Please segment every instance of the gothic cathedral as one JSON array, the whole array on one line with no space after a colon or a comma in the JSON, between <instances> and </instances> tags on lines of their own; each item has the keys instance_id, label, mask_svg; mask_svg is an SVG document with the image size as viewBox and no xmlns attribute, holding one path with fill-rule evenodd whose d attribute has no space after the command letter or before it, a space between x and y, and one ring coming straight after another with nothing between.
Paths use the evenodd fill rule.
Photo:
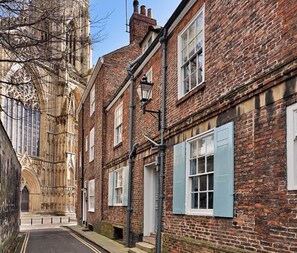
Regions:
<instances>
[{"instance_id":1,"label":"gothic cathedral","mask_svg":"<svg viewBox=\"0 0 297 253\"><path fill-rule=\"evenodd\" d=\"M55 19L45 19L35 27L34 35L52 45L51 49L38 54L54 60L51 62L39 61L39 64L29 64L32 62L10 61L0 64L0 105L1 121L19 158L22 167L21 192L21 212L70 214L75 212L76 198L76 183L77 179L76 168L77 129L76 114L76 109L91 71L91 52L89 14L89 0L71 1L65 0L64 8L59 13L51 14ZM44 1L32 0L28 3L28 8L34 4L38 5L44 3ZM52 31L64 38L63 40L55 40L55 36L51 36ZM0 56L11 55L0 48ZM51 3L45 2L45 6Z\"/></svg>"}]
</instances>

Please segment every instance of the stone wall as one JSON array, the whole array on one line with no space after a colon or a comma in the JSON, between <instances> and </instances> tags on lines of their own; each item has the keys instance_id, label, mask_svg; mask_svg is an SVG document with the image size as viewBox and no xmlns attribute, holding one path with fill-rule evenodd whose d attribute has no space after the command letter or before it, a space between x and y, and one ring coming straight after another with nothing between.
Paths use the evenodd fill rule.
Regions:
<instances>
[{"instance_id":1,"label":"stone wall","mask_svg":"<svg viewBox=\"0 0 297 253\"><path fill-rule=\"evenodd\" d=\"M13 243L14 243L19 231L20 197L21 166L14 151L10 141L1 123L0 124L0 252L8 252L9 248L13 247Z\"/></svg>"}]
</instances>

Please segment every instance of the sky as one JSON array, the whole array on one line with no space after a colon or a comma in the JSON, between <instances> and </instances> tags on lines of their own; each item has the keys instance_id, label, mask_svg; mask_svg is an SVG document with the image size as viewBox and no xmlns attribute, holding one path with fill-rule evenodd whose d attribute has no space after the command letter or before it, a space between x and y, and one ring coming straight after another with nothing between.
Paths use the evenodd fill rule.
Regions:
<instances>
[{"instance_id":1,"label":"sky","mask_svg":"<svg viewBox=\"0 0 297 253\"><path fill-rule=\"evenodd\" d=\"M126 32L126 1L127 1L127 13L128 21L132 14L133 10L133 0L113 0L106 1L102 0L90 0L90 10L91 20L101 20L100 23L91 22L91 36L99 34L100 41L93 44L93 57L92 64L95 65L99 57L112 51L129 44L129 33ZM152 10L152 17L157 20L157 24L163 27L178 6L182 0L139 0L139 10L141 5L145 5L146 9L151 8Z\"/></svg>"}]
</instances>

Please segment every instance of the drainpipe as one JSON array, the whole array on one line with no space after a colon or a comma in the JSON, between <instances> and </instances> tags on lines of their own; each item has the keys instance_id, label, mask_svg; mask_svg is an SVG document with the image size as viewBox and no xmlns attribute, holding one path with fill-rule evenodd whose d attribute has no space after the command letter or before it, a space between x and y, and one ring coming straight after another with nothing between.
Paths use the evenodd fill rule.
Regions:
<instances>
[{"instance_id":1,"label":"drainpipe","mask_svg":"<svg viewBox=\"0 0 297 253\"><path fill-rule=\"evenodd\" d=\"M135 109L134 100L134 83L135 79L134 75L132 71L132 67L140 60L141 56L135 60L131 63L129 65L127 69L128 74L130 77L130 103L129 108L130 110L129 127L129 169L128 182L127 211L126 232L126 238L125 243L126 247L129 247L130 229L131 211L132 212L131 204L132 182L133 157L134 158L135 157L138 144L133 144L133 125L134 107Z\"/></svg>"},{"instance_id":2,"label":"drainpipe","mask_svg":"<svg viewBox=\"0 0 297 253\"><path fill-rule=\"evenodd\" d=\"M161 239L162 227L163 207L164 196L163 191L164 178L165 162L165 151L166 147L165 142L165 133L166 125L165 119L166 111L165 113L166 105L165 101L166 97L166 83L167 61L167 30L164 28L163 35L160 39L160 43L162 44L162 86L161 109L161 137L159 149L160 162L159 183L159 200L158 215L157 226L156 249L156 253L161 253Z\"/></svg>"},{"instance_id":3,"label":"drainpipe","mask_svg":"<svg viewBox=\"0 0 297 253\"><path fill-rule=\"evenodd\" d=\"M81 132L81 137L82 135L81 144L81 181L82 179L81 186L81 222L82 226L83 224L84 203L84 196L83 192L84 188L84 102L82 105L82 116L81 127L82 125Z\"/></svg>"}]
</instances>

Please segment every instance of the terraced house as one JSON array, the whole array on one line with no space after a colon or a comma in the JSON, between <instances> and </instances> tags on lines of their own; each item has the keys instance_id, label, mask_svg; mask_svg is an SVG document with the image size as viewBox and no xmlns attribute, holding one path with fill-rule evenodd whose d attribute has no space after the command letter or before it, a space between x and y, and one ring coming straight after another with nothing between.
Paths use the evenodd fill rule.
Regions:
<instances>
[{"instance_id":1,"label":"terraced house","mask_svg":"<svg viewBox=\"0 0 297 253\"><path fill-rule=\"evenodd\" d=\"M296 153L297 85L296 81L297 53L296 33L297 29L297 4L293 1L205 1L183 0L162 29L151 26L140 42L140 46L143 50L141 56L127 61L128 71L118 82L99 82L104 73L93 73L93 89L110 91L110 97L104 101L100 92L93 94L91 89L84 94L85 99L80 110L79 136L81 160L80 169L80 185L88 194L88 198L79 197L82 201L78 209L78 217L96 231L113 239L122 240L128 246L141 247L140 241L155 243L156 252L297 252L296 229L296 206L297 172ZM84 123L93 119L85 111L95 103L94 111L102 116L91 125ZM94 160L89 159L94 151ZM134 6L138 6L138 1L134 1ZM84 209L83 205L88 205L89 209Z\"/></svg>"}]
</instances>

